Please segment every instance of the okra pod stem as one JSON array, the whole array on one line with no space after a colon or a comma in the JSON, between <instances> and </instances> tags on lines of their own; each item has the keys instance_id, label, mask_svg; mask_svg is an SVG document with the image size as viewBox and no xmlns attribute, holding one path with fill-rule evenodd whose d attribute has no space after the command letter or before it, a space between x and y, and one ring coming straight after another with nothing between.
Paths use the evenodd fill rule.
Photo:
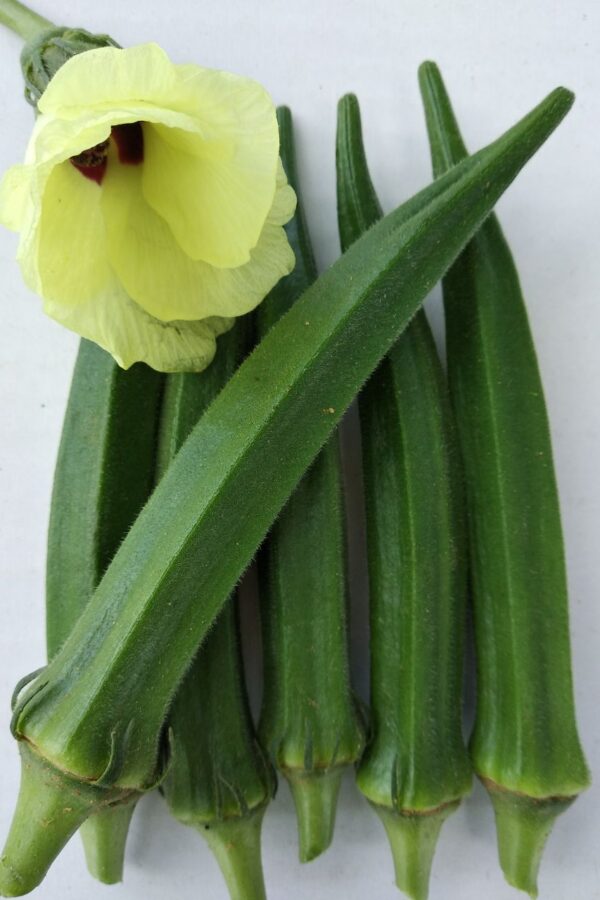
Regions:
<instances>
[{"instance_id":1,"label":"okra pod stem","mask_svg":"<svg viewBox=\"0 0 600 900\"><path fill-rule=\"evenodd\" d=\"M443 280L450 390L457 420L467 491L478 680L476 722L470 746L475 769L487 788L494 804L501 864L508 882L534 896L541 853L555 818L590 782L578 736L574 711L569 641L567 587L558 499L544 395L526 311L514 262L496 217L491 216ZM467 155L440 73L433 63L425 63L419 72L435 175L439 176Z\"/></svg>"},{"instance_id":2,"label":"okra pod stem","mask_svg":"<svg viewBox=\"0 0 600 900\"><path fill-rule=\"evenodd\" d=\"M301 481L279 517L259 555L259 576L263 630L264 692L259 734L291 788L298 820L300 861L307 862L322 853L332 841L339 788L344 770L358 759L363 743L362 729L350 686L347 641L346 610L345 534L340 455L336 433L328 442ZM277 112L280 126L282 163L299 200L296 213L286 230L296 257L295 273L282 281L256 311L259 334L263 335L318 276L299 194L291 114L286 108Z\"/></svg>"},{"instance_id":3,"label":"okra pod stem","mask_svg":"<svg viewBox=\"0 0 600 900\"><path fill-rule=\"evenodd\" d=\"M176 696L169 718L170 741L173 757L162 790L173 815L183 823L195 828L207 841L221 866L232 900L262 900L266 897L261 862L260 836L263 814L275 788L274 774L257 742L247 700L238 632L236 595L228 600L202 645ZM203 373L170 375L167 380L159 442L159 476L163 477L181 444L242 360L249 346L251 319L244 316L232 330L220 338L217 354L212 364Z\"/></svg>"},{"instance_id":4,"label":"okra pod stem","mask_svg":"<svg viewBox=\"0 0 600 900\"><path fill-rule=\"evenodd\" d=\"M450 403L443 373L425 313L421 310L370 378L359 397L367 523L371 640L371 726L368 745L358 769L357 784L383 821L393 851L397 886L416 900L426 899L433 855L441 825L471 787L471 766L462 736L462 672L466 577L465 528L461 479ZM358 100L350 94L339 101L337 149L338 217L343 251L383 215L370 178L364 151Z\"/></svg>"},{"instance_id":5,"label":"okra pod stem","mask_svg":"<svg viewBox=\"0 0 600 900\"><path fill-rule=\"evenodd\" d=\"M156 460L156 441L163 376L142 364L136 365L126 372L117 365L110 355L93 343L82 339L74 371L55 472L49 525L46 588L46 626L48 658L54 657L70 633L120 544L152 490ZM127 829L134 804L108 808L83 824L81 833L90 872L105 884L121 881Z\"/></svg>"},{"instance_id":6,"label":"okra pod stem","mask_svg":"<svg viewBox=\"0 0 600 900\"><path fill-rule=\"evenodd\" d=\"M149 790L163 774L163 726L171 703L201 641L298 481L329 437L355 395L411 319L425 297L487 217L499 197L566 114L572 103L572 94L560 87L497 141L464 162L376 224L321 276L290 309L237 371L191 433L124 540L73 631L49 666L18 690L12 732L31 755L23 766L20 798L0 864L0 894L17 895L33 889L59 849L58 831L67 839L74 823L59 816L53 821L51 842L42 822L30 817L28 784L36 777L30 759L56 769L56 783L48 786L48 805L58 804L63 782L94 784L106 805L126 793ZM92 811L80 809L77 827Z\"/></svg>"}]
</instances>

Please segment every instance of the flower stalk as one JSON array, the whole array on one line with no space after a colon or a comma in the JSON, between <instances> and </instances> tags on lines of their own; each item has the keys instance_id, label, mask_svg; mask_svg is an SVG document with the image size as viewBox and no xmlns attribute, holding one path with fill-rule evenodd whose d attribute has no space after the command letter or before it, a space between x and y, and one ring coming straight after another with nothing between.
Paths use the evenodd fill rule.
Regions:
<instances>
[{"instance_id":1,"label":"flower stalk","mask_svg":"<svg viewBox=\"0 0 600 900\"><path fill-rule=\"evenodd\" d=\"M169 718L170 745L173 758L161 788L173 815L184 824L195 828L207 841L221 868L232 900L265 900L266 895L262 870L260 836L264 813L275 789L274 774L257 741L247 699L238 630L237 599L235 594L229 599L203 643L176 696ZM240 318L229 333L220 338L216 359L202 374L168 375L162 414L158 456L158 476L163 477L180 447L209 405L233 374L249 349L252 329L251 317Z\"/></svg>"},{"instance_id":2,"label":"flower stalk","mask_svg":"<svg viewBox=\"0 0 600 900\"><path fill-rule=\"evenodd\" d=\"M29 41L42 32L54 28L53 23L35 12L18 0L0 0L0 23L14 32L25 41Z\"/></svg>"},{"instance_id":3,"label":"flower stalk","mask_svg":"<svg viewBox=\"0 0 600 900\"><path fill-rule=\"evenodd\" d=\"M488 790L495 810L500 862L508 882L534 896L537 891L537 874L543 848L555 818L589 785L589 774L578 738L573 699L568 622L568 604L562 533L548 422L535 351L515 265L496 217L492 215L443 280L450 389L457 421L467 492L478 681L476 719L470 750L475 770ZM441 75L433 62L421 66L420 79L435 176L439 176L468 156Z\"/></svg>"},{"instance_id":4,"label":"flower stalk","mask_svg":"<svg viewBox=\"0 0 600 900\"><path fill-rule=\"evenodd\" d=\"M150 790L164 773L163 727L171 702L200 644L279 512L364 382L403 331L429 292L491 212L495 202L567 113L574 99L570 92L560 87L497 141L465 161L376 224L304 293L236 372L191 433L124 540L68 639L46 669L18 691L13 721L14 737L28 744L55 769L99 790L108 802L118 792ZM38 843L48 857L31 869L20 855L17 872L22 894L34 887L52 859L38 825L30 826L27 838L33 855ZM0 861L0 894L15 883L14 829ZM17 832L23 815L20 805L15 818ZM78 825L92 812L81 810Z\"/></svg>"},{"instance_id":5,"label":"flower stalk","mask_svg":"<svg viewBox=\"0 0 600 900\"><path fill-rule=\"evenodd\" d=\"M327 443L294 492L271 531L258 559L265 674L263 703L259 728L262 741L291 787L298 821L300 861L307 862L322 853L332 841L339 789L343 772L359 758L363 743L363 732L350 684L347 644L346 605L346 557L341 465L337 432ZM294 273L281 281L256 311L259 335L264 335L318 276L300 198L295 216L286 228L297 262ZM298 198L299 194L291 114L285 107L277 110L282 141L281 154L286 174Z\"/></svg>"},{"instance_id":6,"label":"flower stalk","mask_svg":"<svg viewBox=\"0 0 600 900\"><path fill-rule=\"evenodd\" d=\"M359 394L366 506L370 597L371 653L371 725L368 745L358 768L357 785L380 817L390 841L398 887L415 900L426 900L431 866L441 825L471 787L471 766L462 735L462 672L466 595L466 540L461 478L450 403L441 366L426 315L421 309ZM340 101L338 112L337 159L338 214L341 243L344 251L383 215L371 181L364 150L358 101L350 94Z\"/></svg>"}]
</instances>

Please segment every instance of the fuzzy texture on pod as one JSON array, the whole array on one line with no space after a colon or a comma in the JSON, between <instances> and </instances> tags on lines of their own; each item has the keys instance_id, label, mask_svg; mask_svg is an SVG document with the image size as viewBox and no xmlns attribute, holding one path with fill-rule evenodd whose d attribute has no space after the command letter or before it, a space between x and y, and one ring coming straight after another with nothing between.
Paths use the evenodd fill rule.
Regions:
<instances>
[{"instance_id":1,"label":"fuzzy texture on pod","mask_svg":"<svg viewBox=\"0 0 600 900\"><path fill-rule=\"evenodd\" d=\"M259 555L259 567L265 677L263 703L259 728L262 741L291 787L298 819L300 860L306 862L316 857L329 846L333 835L339 787L344 770L358 759L363 743L363 731L350 686L346 618L346 558L341 466L337 432L328 442L301 481L279 517ZM299 200L295 215L287 227L288 238L298 260L294 273L280 282L256 312L259 335L264 335L318 276L303 211ZM288 180L299 197L291 113L286 109L279 109L281 155Z\"/></svg>"},{"instance_id":2,"label":"fuzzy texture on pod","mask_svg":"<svg viewBox=\"0 0 600 900\"><path fill-rule=\"evenodd\" d=\"M163 726L173 698L200 643L285 502L359 390L414 315L428 293L488 216L498 198L570 109L574 95L560 87L502 137L462 163L376 224L303 294L237 371L191 433L120 547L91 600L59 653L44 671L22 684L17 694L12 726L16 738L29 743L40 766L49 764L112 795L115 791L151 789L163 772ZM46 854L46 869L60 848L55 832L63 827L59 819L50 830L32 826L26 800L19 802L0 862L0 893L29 891L38 883L40 866L31 872L29 860ZM34 774L23 767L23 798Z\"/></svg>"},{"instance_id":3,"label":"fuzzy texture on pod","mask_svg":"<svg viewBox=\"0 0 600 900\"><path fill-rule=\"evenodd\" d=\"M548 421L535 351L515 265L496 217L491 216L443 280L449 378L466 481L469 521L472 600L474 609L478 683L476 721L470 747L475 770L490 792L495 809L501 863L508 882L534 895L541 853L555 817L589 784L589 775L577 734L572 689L566 576L561 525ZM420 78L435 175L440 176L467 155L441 76L433 62L421 66Z\"/></svg>"},{"instance_id":4,"label":"fuzzy texture on pod","mask_svg":"<svg viewBox=\"0 0 600 900\"><path fill-rule=\"evenodd\" d=\"M227 601L200 648L178 692L169 716L172 762L161 788L172 813L179 821L196 829L208 842L222 869L232 900L263 900L266 896L261 863L260 834L263 816L275 788L274 774L257 741L247 699L238 630L236 595ZM216 358L204 373L171 375L167 379L159 441L159 477L163 477L181 445L216 396L236 370L250 346L251 324L249 317L241 317L230 332L220 338Z\"/></svg>"},{"instance_id":5,"label":"fuzzy texture on pod","mask_svg":"<svg viewBox=\"0 0 600 900\"><path fill-rule=\"evenodd\" d=\"M80 346L72 381L55 472L49 524L46 582L46 626L48 659L53 658L69 635L123 539L153 489L156 460L156 442L163 376L140 363L125 373L105 350L83 339ZM106 884L121 881L127 828L134 806L133 797L129 804L109 807L83 824L81 832L90 873Z\"/></svg>"},{"instance_id":6,"label":"fuzzy texture on pod","mask_svg":"<svg viewBox=\"0 0 600 900\"><path fill-rule=\"evenodd\" d=\"M425 313L421 310L371 377L359 397L364 472L370 595L371 653L371 724L369 743L358 770L357 783L384 823L393 853L398 887L417 900L427 897L430 868L441 824L471 786L471 766L462 736L462 668L466 584L465 525L461 479L451 409L444 376ZM343 251L383 215L370 178L364 150L358 101L352 94L341 99L338 110L337 166L338 218Z\"/></svg>"}]
</instances>

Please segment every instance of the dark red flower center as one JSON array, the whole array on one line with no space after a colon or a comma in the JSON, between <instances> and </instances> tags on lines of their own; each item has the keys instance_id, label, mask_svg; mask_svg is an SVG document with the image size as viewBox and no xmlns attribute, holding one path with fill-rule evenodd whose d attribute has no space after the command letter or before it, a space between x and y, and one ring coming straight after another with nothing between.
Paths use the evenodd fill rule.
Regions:
<instances>
[{"instance_id":1,"label":"dark red flower center","mask_svg":"<svg viewBox=\"0 0 600 900\"><path fill-rule=\"evenodd\" d=\"M71 162L84 177L101 184L106 171L110 139L114 140L120 164L131 165L137 165L142 163L144 158L144 141L142 125L140 122L131 123L113 126L110 138L70 158Z\"/></svg>"}]
</instances>

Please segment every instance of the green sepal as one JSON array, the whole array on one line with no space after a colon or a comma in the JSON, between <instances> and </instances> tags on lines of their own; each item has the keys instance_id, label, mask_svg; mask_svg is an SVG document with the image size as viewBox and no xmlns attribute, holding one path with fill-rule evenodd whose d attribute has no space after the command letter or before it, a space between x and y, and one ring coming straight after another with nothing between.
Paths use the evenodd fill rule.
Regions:
<instances>
[{"instance_id":1,"label":"green sepal","mask_svg":"<svg viewBox=\"0 0 600 900\"><path fill-rule=\"evenodd\" d=\"M36 109L39 100L52 78L61 66L74 56L86 51L106 47L120 47L110 36L92 34L84 29L62 26L49 28L33 36L24 46L21 53L21 67L25 83L25 99Z\"/></svg>"}]
</instances>

